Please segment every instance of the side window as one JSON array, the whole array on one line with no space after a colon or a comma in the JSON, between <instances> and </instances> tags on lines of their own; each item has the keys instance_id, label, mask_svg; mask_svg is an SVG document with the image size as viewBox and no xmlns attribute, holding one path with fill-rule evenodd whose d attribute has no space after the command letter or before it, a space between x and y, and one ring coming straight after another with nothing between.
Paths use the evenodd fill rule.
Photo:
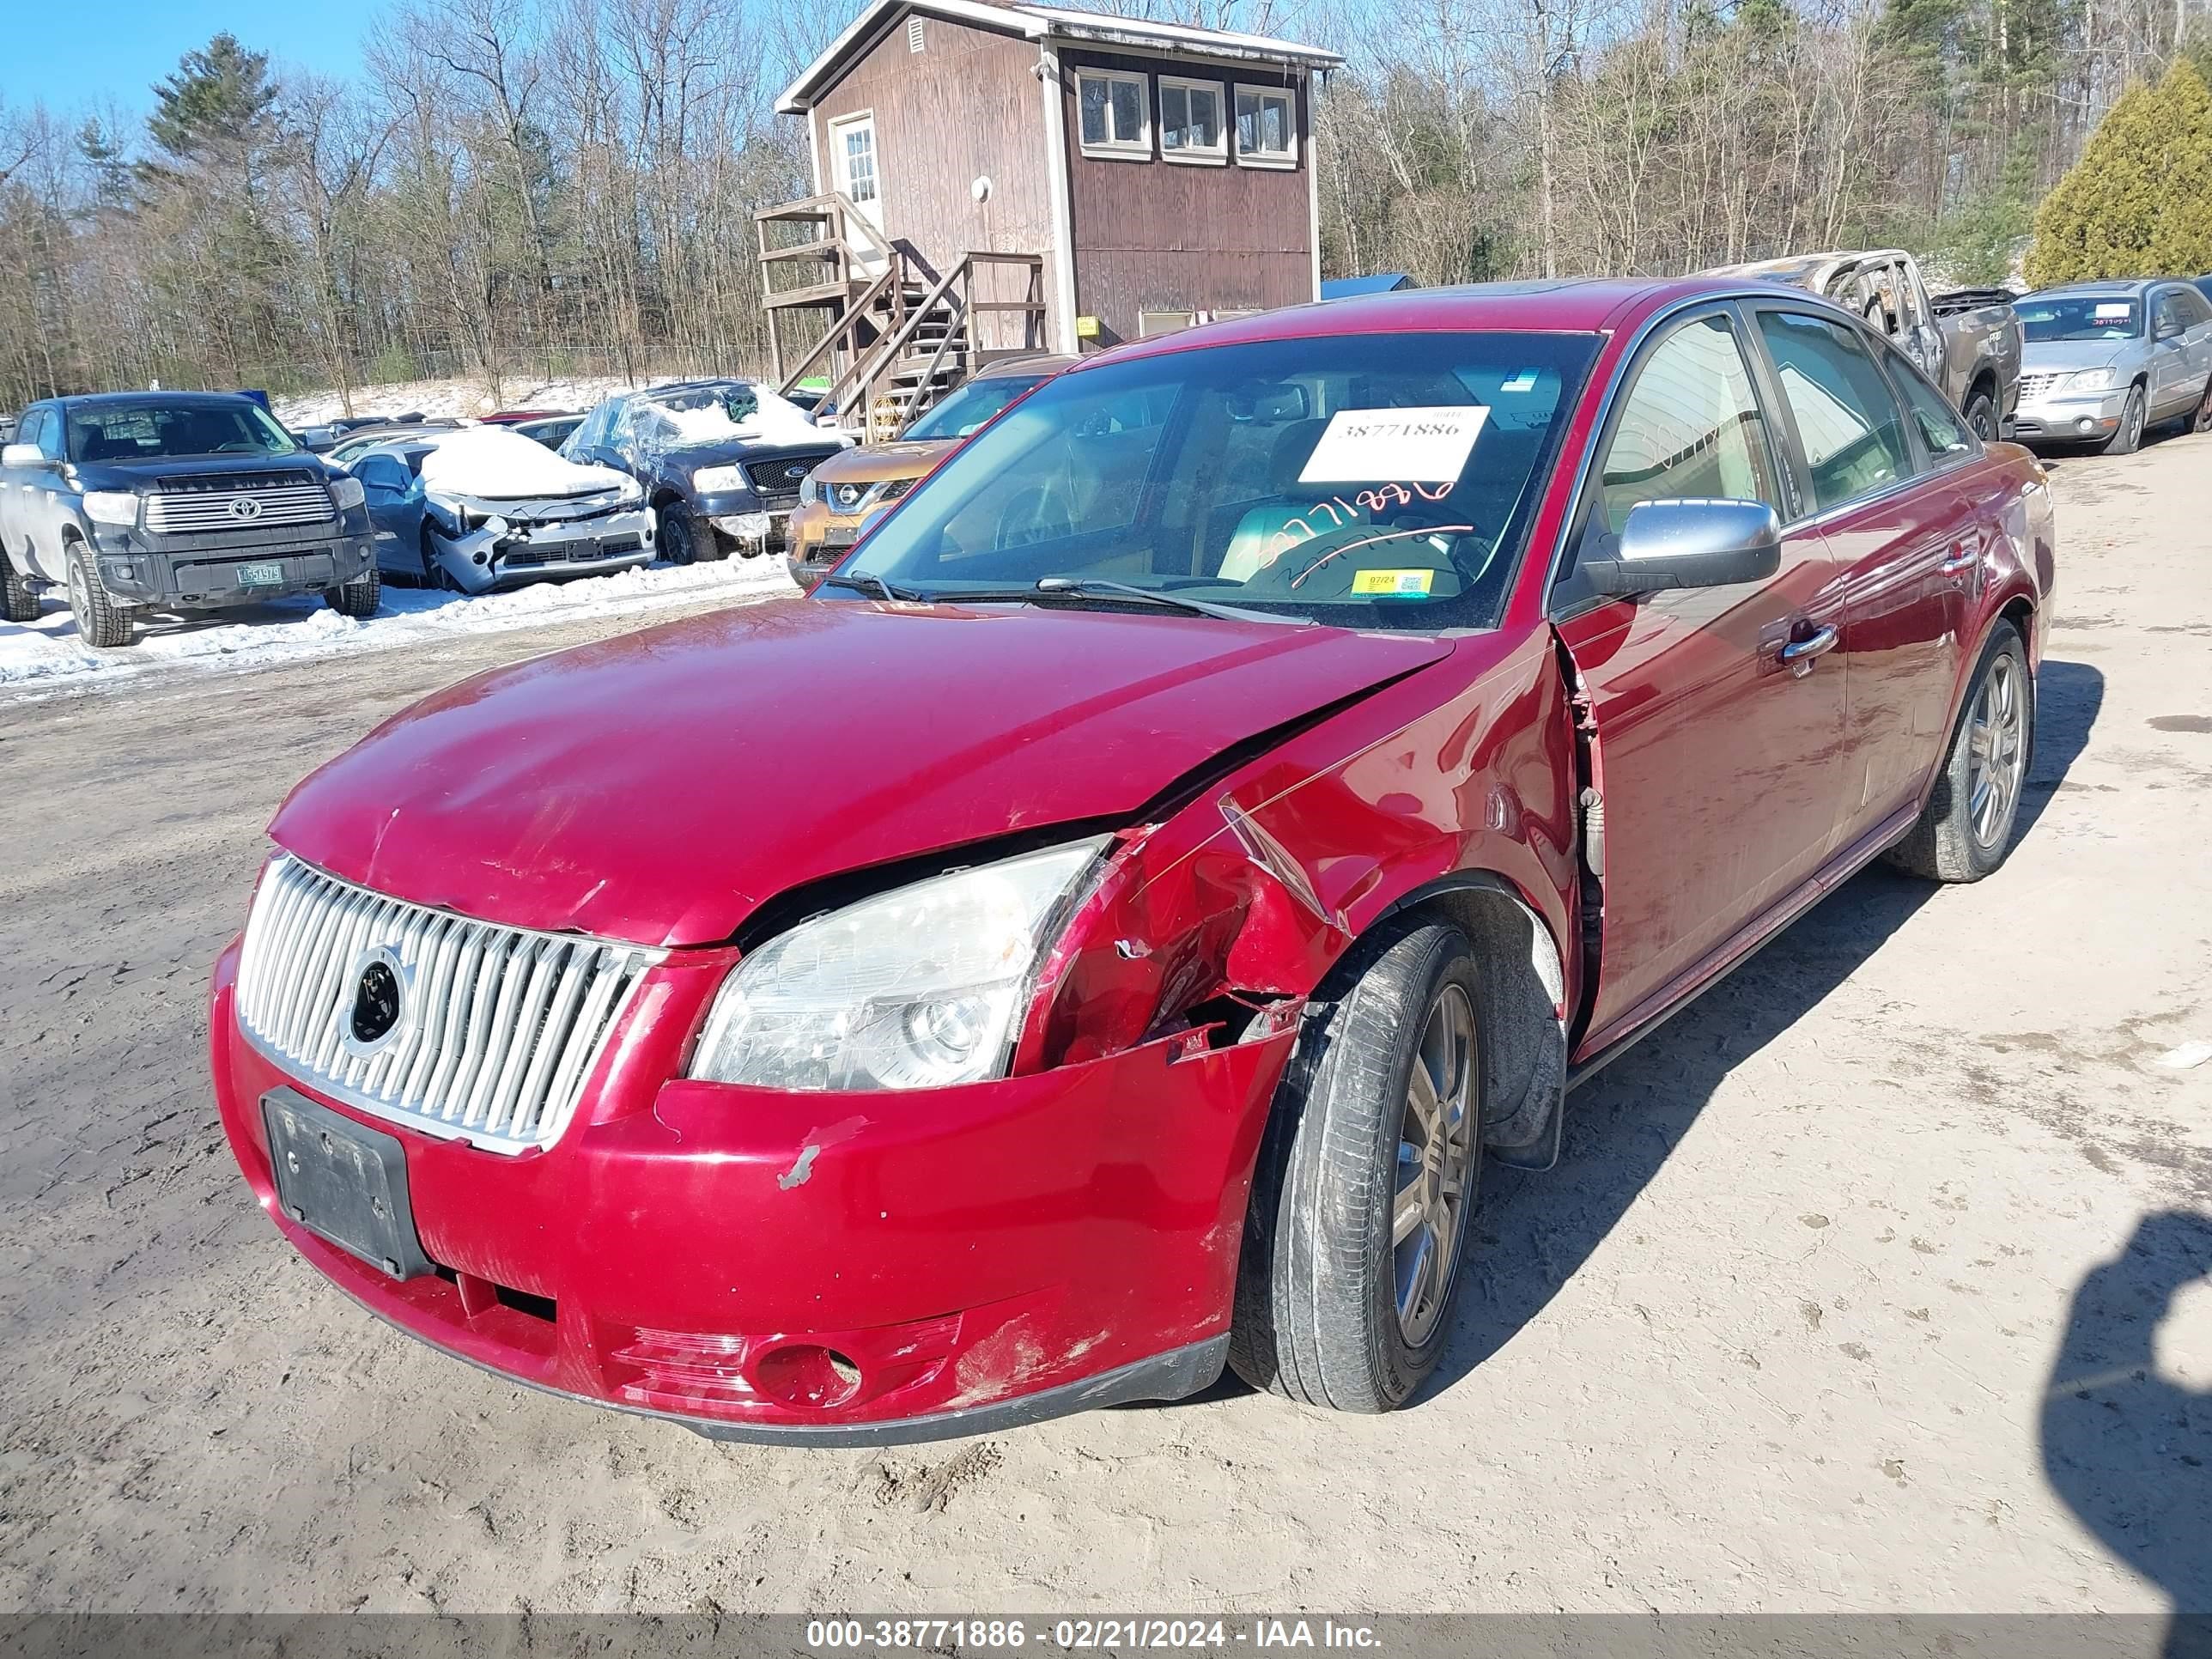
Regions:
<instances>
[{"instance_id":1,"label":"side window","mask_svg":"<svg viewBox=\"0 0 2212 1659\"><path fill-rule=\"evenodd\" d=\"M1841 325L1802 313L1762 309L1758 314L1760 330L1792 414L1810 476L1815 508L1822 511L1893 485L1911 475L1912 468L1897 399L1854 333Z\"/></svg>"},{"instance_id":2,"label":"side window","mask_svg":"<svg viewBox=\"0 0 2212 1659\"><path fill-rule=\"evenodd\" d=\"M2203 295L2192 288L2176 290L2175 301L2186 325L2191 329L2212 320L2212 303L2208 303Z\"/></svg>"},{"instance_id":3,"label":"side window","mask_svg":"<svg viewBox=\"0 0 2212 1659\"><path fill-rule=\"evenodd\" d=\"M46 411L41 409L33 409L23 416L12 442L36 447L40 444L41 433L46 416Z\"/></svg>"},{"instance_id":4,"label":"side window","mask_svg":"<svg viewBox=\"0 0 2212 1659\"><path fill-rule=\"evenodd\" d=\"M1715 313L1685 323L1658 344L1637 368L1599 465L1600 489L1591 520L1618 536L1632 507L1644 501L1667 499L1727 499L1765 501L1790 516L1777 487L1766 430L1744 352L1729 318Z\"/></svg>"},{"instance_id":5,"label":"side window","mask_svg":"<svg viewBox=\"0 0 2212 1659\"><path fill-rule=\"evenodd\" d=\"M396 493L404 493L411 481L405 464L395 457L378 454L364 458L354 470L358 479L368 486Z\"/></svg>"},{"instance_id":6,"label":"side window","mask_svg":"<svg viewBox=\"0 0 2212 1659\"><path fill-rule=\"evenodd\" d=\"M1975 453L1976 443L1962 419L1907 359L1893 349L1887 353L1891 381L1902 392L1909 411L1928 453L1941 465Z\"/></svg>"},{"instance_id":7,"label":"side window","mask_svg":"<svg viewBox=\"0 0 2212 1659\"><path fill-rule=\"evenodd\" d=\"M64 459L64 422L58 408L44 410L36 441L41 452L48 459L58 461Z\"/></svg>"}]
</instances>

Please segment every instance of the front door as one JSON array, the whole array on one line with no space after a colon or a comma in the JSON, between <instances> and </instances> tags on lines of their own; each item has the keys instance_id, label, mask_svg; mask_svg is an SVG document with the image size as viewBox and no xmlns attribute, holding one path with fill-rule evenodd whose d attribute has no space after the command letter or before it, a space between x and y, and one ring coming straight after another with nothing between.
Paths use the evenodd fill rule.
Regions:
<instances>
[{"instance_id":1,"label":"front door","mask_svg":"<svg viewBox=\"0 0 2212 1659\"><path fill-rule=\"evenodd\" d=\"M1554 586L1553 616L1591 702L1596 732L1596 782L1607 820L1622 828L1605 841L1603 954L1596 1003L1580 1053L1589 1054L1637 1027L1821 865L1838 815L1844 707L1841 666L1826 659L1842 622L1841 582L1824 538L1810 531L1786 536L1778 571L1763 583L1605 599L1578 592L1571 566ZM1723 306L1673 325L1640 353L1601 443L1572 545L1604 547L1641 501L1711 498L1763 501L1794 518L1739 319Z\"/></svg>"},{"instance_id":2,"label":"front door","mask_svg":"<svg viewBox=\"0 0 2212 1659\"><path fill-rule=\"evenodd\" d=\"M854 210L843 231L856 270L869 277L880 274L885 264L882 246L884 222L880 163L875 121L872 112L830 122L829 129L834 187L853 204Z\"/></svg>"}]
</instances>

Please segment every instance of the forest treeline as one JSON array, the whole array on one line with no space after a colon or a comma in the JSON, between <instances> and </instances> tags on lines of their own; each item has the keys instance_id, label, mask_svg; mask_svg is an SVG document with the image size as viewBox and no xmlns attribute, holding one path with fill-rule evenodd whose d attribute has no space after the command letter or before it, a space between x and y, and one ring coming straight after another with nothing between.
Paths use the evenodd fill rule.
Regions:
<instances>
[{"instance_id":1,"label":"forest treeline","mask_svg":"<svg viewBox=\"0 0 2212 1659\"><path fill-rule=\"evenodd\" d=\"M339 386L448 374L502 380L761 367L765 358L753 211L806 192L804 127L770 111L775 92L849 19L854 0L404 0L374 17L358 73L334 80L274 64L251 40L217 36L155 88L99 109L0 104L0 409L50 392L124 385ZM1826 246L1899 242L1933 255L1960 281L2000 277L2043 199L2127 87L2203 48L2190 0L1141 0L1106 9L1310 40L1346 55L1318 99L1316 149L1326 273L1407 270L1425 284L1518 275L1672 272Z\"/></svg>"}]
</instances>

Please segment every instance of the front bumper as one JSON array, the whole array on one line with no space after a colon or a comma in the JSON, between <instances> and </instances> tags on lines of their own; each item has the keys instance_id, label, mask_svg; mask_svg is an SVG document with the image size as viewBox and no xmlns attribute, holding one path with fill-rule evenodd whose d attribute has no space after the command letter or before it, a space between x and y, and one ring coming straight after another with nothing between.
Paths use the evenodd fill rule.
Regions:
<instances>
[{"instance_id":1,"label":"front bumper","mask_svg":"<svg viewBox=\"0 0 2212 1659\"><path fill-rule=\"evenodd\" d=\"M94 524L94 543L102 585L114 599L126 604L167 610L216 609L332 590L367 576L375 567L374 536L365 511L354 507L335 520L292 529L252 530L193 534L152 534L141 530ZM279 580L248 581L274 565Z\"/></svg>"},{"instance_id":2,"label":"front bumper","mask_svg":"<svg viewBox=\"0 0 2212 1659\"><path fill-rule=\"evenodd\" d=\"M668 1417L718 1437L828 1443L922 1440L980 1431L1122 1400L1181 1397L1211 1382L1223 1358L1253 1157L1294 1032L1213 1050L1171 1040L1036 1075L915 1094L823 1095L669 1080L728 959L719 952L656 968L608 1047L569 1130L549 1149L510 1157L418 1133L333 1103L274 1066L240 1033L232 1008L236 945L218 963L210 1025L216 1093L228 1137L257 1199L303 1255L373 1311L436 1347L520 1382L616 1408ZM299 1226L276 1208L259 1099L288 1085L401 1141L417 1234L436 1273L397 1280Z\"/></svg>"},{"instance_id":3,"label":"front bumper","mask_svg":"<svg viewBox=\"0 0 2212 1659\"><path fill-rule=\"evenodd\" d=\"M2033 398L2023 398L2014 414L2011 435L2015 441L2061 443L2102 441L2118 430L2130 393L2130 388L2122 386L2106 392L2045 393Z\"/></svg>"}]
</instances>

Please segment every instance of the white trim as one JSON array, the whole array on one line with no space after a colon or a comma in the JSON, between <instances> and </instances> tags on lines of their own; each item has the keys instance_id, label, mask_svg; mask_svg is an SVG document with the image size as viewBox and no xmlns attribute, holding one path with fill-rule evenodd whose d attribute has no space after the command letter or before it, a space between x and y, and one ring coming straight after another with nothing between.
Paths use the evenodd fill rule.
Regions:
<instances>
[{"instance_id":1,"label":"white trim","mask_svg":"<svg viewBox=\"0 0 2212 1659\"><path fill-rule=\"evenodd\" d=\"M1322 258L1319 221L1317 167L1310 166L1305 169L1308 179L1309 217L1309 234L1312 280L1312 301L1318 303L1322 290ZM1301 86L1307 126L1306 137L1310 144L1317 121L1317 108L1315 102L1315 83L1311 76L1301 76Z\"/></svg>"},{"instance_id":2,"label":"white trim","mask_svg":"<svg viewBox=\"0 0 2212 1659\"><path fill-rule=\"evenodd\" d=\"M1299 100L1295 86L1237 82L1232 95L1230 115L1231 145L1236 161L1241 167L1258 169L1291 170L1299 165L1301 149L1297 119ZM1237 138L1238 103L1247 93L1258 97L1273 97L1285 100L1288 105L1286 125L1289 147L1287 154L1268 151L1246 154Z\"/></svg>"},{"instance_id":3,"label":"white trim","mask_svg":"<svg viewBox=\"0 0 2212 1659\"><path fill-rule=\"evenodd\" d=\"M812 194L817 198L827 193L824 186L817 112L810 108L804 112L809 142L810 163L813 185Z\"/></svg>"},{"instance_id":4,"label":"white trim","mask_svg":"<svg viewBox=\"0 0 2212 1659\"><path fill-rule=\"evenodd\" d=\"M1075 332L1076 294L1073 254L1073 215L1065 114L1065 94L1058 52L1048 44L1041 44L1037 70L1043 100L1055 300L1054 336L1057 349L1065 356L1079 356L1081 344Z\"/></svg>"},{"instance_id":5,"label":"white trim","mask_svg":"<svg viewBox=\"0 0 2212 1659\"><path fill-rule=\"evenodd\" d=\"M1281 40L1027 4L991 4L981 0L872 0L857 18L785 88L775 103L776 113L793 114L805 112L847 57L897 11L908 10L1034 41L1056 37L1128 50L1305 68L1334 68L1344 63L1340 53Z\"/></svg>"},{"instance_id":6,"label":"white trim","mask_svg":"<svg viewBox=\"0 0 2212 1659\"><path fill-rule=\"evenodd\" d=\"M1157 126L1159 155L1165 161L1188 165L1227 165L1230 148L1230 107L1226 88L1221 80L1160 73L1156 76L1158 116ZM1170 148L1167 143L1168 127L1164 101L1166 92L1171 87L1187 93L1201 90L1212 95L1218 143L1211 148L1184 147Z\"/></svg>"},{"instance_id":7,"label":"white trim","mask_svg":"<svg viewBox=\"0 0 2212 1659\"><path fill-rule=\"evenodd\" d=\"M1092 158L1150 161L1154 155L1151 77L1148 74L1097 66L1079 64L1073 67L1077 109L1077 137L1079 153ZM1138 90L1141 131L1135 141L1113 137L1113 101L1110 91L1106 104L1108 138L1095 142L1085 139L1082 131L1084 83L1088 81L1133 86Z\"/></svg>"}]
</instances>

